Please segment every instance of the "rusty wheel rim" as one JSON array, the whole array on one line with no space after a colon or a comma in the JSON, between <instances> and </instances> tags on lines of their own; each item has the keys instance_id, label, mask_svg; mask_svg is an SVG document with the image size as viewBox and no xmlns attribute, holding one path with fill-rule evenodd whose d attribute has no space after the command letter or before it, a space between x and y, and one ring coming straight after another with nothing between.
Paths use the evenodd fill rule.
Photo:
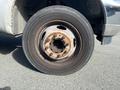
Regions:
<instances>
[{"instance_id":1,"label":"rusty wheel rim","mask_svg":"<svg viewBox=\"0 0 120 90\"><path fill-rule=\"evenodd\" d=\"M47 56L47 60L52 61L56 61L69 60L69 58L73 56L73 53L74 55L76 50L77 50L76 48L78 47L77 42L78 39L76 38L75 33L77 33L77 31L75 27L69 23L64 21L58 20L50 22L46 23L48 24L43 25L42 30L39 35L40 39L39 37L39 51L43 54L43 58L46 58Z\"/></svg>"}]
</instances>

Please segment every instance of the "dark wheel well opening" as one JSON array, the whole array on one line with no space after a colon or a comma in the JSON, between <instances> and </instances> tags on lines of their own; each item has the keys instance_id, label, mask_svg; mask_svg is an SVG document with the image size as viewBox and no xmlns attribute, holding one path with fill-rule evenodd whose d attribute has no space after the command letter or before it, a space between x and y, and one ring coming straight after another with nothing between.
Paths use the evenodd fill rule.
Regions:
<instances>
[{"instance_id":1,"label":"dark wheel well opening","mask_svg":"<svg viewBox=\"0 0 120 90\"><path fill-rule=\"evenodd\" d=\"M33 15L39 10L45 7L53 5L63 5L71 7L77 10L81 13L87 18L91 25L95 34L96 34L98 40L102 41L102 34L104 30L105 20L105 15L103 6L101 2L99 1L101 0L33 0L35 1L31 0L16 0L16 5L18 8L20 12L24 18L26 22L29 20L32 15Z\"/></svg>"}]
</instances>

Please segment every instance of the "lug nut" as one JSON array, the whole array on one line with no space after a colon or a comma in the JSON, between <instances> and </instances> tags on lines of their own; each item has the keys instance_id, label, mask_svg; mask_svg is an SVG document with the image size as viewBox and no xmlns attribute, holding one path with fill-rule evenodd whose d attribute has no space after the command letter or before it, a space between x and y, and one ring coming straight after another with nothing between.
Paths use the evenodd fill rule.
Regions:
<instances>
[{"instance_id":1,"label":"lug nut","mask_svg":"<svg viewBox=\"0 0 120 90\"><path fill-rule=\"evenodd\" d=\"M65 50L63 54L66 54L68 52L66 51Z\"/></svg>"},{"instance_id":2,"label":"lug nut","mask_svg":"<svg viewBox=\"0 0 120 90\"><path fill-rule=\"evenodd\" d=\"M51 39L47 39L45 42L45 44L49 42L50 40Z\"/></svg>"},{"instance_id":3,"label":"lug nut","mask_svg":"<svg viewBox=\"0 0 120 90\"><path fill-rule=\"evenodd\" d=\"M70 45L68 44L64 45L66 46Z\"/></svg>"},{"instance_id":4,"label":"lug nut","mask_svg":"<svg viewBox=\"0 0 120 90\"><path fill-rule=\"evenodd\" d=\"M61 55L57 55L57 58L61 57L59 56Z\"/></svg>"},{"instance_id":5,"label":"lug nut","mask_svg":"<svg viewBox=\"0 0 120 90\"><path fill-rule=\"evenodd\" d=\"M52 53L51 52L49 56L52 56L54 54Z\"/></svg>"},{"instance_id":6,"label":"lug nut","mask_svg":"<svg viewBox=\"0 0 120 90\"><path fill-rule=\"evenodd\" d=\"M55 35L53 35L53 39L54 39L58 36Z\"/></svg>"},{"instance_id":7,"label":"lug nut","mask_svg":"<svg viewBox=\"0 0 120 90\"><path fill-rule=\"evenodd\" d=\"M45 50L49 49L47 48L49 47L45 47Z\"/></svg>"}]
</instances>

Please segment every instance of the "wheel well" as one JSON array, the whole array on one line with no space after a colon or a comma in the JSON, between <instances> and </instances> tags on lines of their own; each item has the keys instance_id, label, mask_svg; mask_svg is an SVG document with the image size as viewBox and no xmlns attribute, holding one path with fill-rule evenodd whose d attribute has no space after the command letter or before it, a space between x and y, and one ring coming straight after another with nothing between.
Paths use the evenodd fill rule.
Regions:
<instances>
[{"instance_id":1,"label":"wheel well","mask_svg":"<svg viewBox=\"0 0 120 90\"><path fill-rule=\"evenodd\" d=\"M34 3L33 0L16 0L16 5L19 11L26 22L28 21L31 16L39 10L45 7L53 5L63 5L71 7L79 11L80 12L87 18L91 25L95 34L97 35L97 39L101 41L102 39L102 34L104 30L105 24L105 18L104 9L102 4L100 0L34 0Z\"/></svg>"}]
</instances>

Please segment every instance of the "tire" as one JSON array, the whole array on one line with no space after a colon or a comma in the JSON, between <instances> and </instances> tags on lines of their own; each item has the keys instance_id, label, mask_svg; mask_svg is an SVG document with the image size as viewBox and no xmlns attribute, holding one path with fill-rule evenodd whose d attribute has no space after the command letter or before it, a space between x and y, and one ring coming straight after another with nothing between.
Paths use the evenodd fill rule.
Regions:
<instances>
[{"instance_id":1,"label":"tire","mask_svg":"<svg viewBox=\"0 0 120 90\"><path fill-rule=\"evenodd\" d=\"M81 69L89 60L92 54L94 47L94 37L92 28L88 21L82 14L75 10L69 7L56 5L54 6L50 6L43 9L39 11L34 15L31 18L28 22L24 30L23 35L23 49L26 56L30 63L37 69L42 72L46 74L59 75L66 75L71 74ZM64 44L68 42L68 46ZM56 34L57 31L60 34ZM55 30L50 30L53 29ZM65 36L64 38L62 37ZM61 34L61 38L60 36ZM48 39L48 43L47 41Z\"/></svg>"}]
</instances>

